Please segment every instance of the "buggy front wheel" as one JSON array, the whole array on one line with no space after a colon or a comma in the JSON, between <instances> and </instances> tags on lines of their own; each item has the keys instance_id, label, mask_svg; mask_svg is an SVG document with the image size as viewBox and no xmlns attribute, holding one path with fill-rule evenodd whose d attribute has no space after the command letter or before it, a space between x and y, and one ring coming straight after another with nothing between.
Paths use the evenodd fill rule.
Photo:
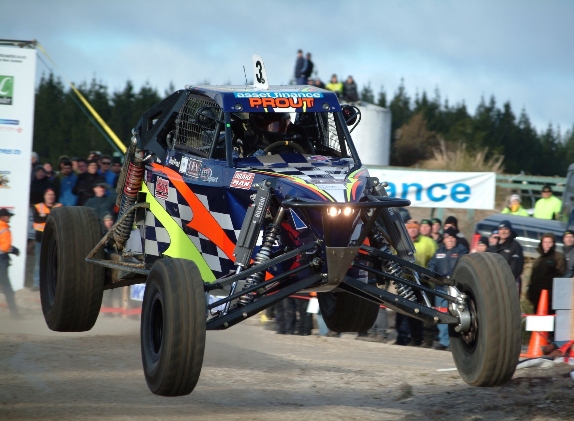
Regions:
<instances>
[{"instance_id":1,"label":"buggy front wheel","mask_svg":"<svg viewBox=\"0 0 574 421\"><path fill-rule=\"evenodd\" d=\"M507 262L499 254L485 253L475 253L462 257L456 266L453 276L457 289L468 296L467 303L471 316L470 330L463 333L456 333L453 326L449 326L451 348L454 361L463 380L470 385L482 387L503 385L512 378L518 361L521 345L521 314L518 294L514 279Z\"/></svg>"},{"instance_id":2,"label":"buggy front wheel","mask_svg":"<svg viewBox=\"0 0 574 421\"><path fill-rule=\"evenodd\" d=\"M148 277L142 307L141 330L141 350L144 373L147 384L152 393L164 396L180 396L190 394L198 382L203 361L206 332L206 305L202 278L198 268L191 260L163 258L154 264Z\"/></svg>"}]
</instances>

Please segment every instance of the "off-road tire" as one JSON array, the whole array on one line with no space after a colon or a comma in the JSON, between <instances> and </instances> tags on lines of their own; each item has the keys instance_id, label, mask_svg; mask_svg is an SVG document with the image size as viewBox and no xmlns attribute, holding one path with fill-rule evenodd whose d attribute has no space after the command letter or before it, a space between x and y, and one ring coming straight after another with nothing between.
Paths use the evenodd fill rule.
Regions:
<instances>
[{"instance_id":1,"label":"off-road tire","mask_svg":"<svg viewBox=\"0 0 574 421\"><path fill-rule=\"evenodd\" d=\"M330 330L334 332L365 332L373 326L376 320L379 309L379 305L347 292L325 292L317 294L320 310L325 323Z\"/></svg>"},{"instance_id":2,"label":"off-road tire","mask_svg":"<svg viewBox=\"0 0 574 421\"><path fill-rule=\"evenodd\" d=\"M521 346L521 315L519 299L515 281L508 264L500 255L489 253L475 253L461 257L455 269L453 275L457 288L468 297L469 304L477 319L472 328L473 338L465 340L463 336L455 331L453 325L449 325L450 342L453 358L463 380L470 385L481 387L498 386L507 383L513 376L519 357Z\"/></svg>"},{"instance_id":3,"label":"off-road tire","mask_svg":"<svg viewBox=\"0 0 574 421\"><path fill-rule=\"evenodd\" d=\"M206 304L202 279L198 268L191 260L163 258L154 263L147 280L142 309L141 328L141 352L145 378L150 391L155 394L165 396L180 396L190 394L199 380L204 354L206 331Z\"/></svg>"},{"instance_id":4,"label":"off-road tire","mask_svg":"<svg viewBox=\"0 0 574 421\"><path fill-rule=\"evenodd\" d=\"M85 262L85 259L101 238L101 228L95 211L89 207L59 207L51 210L45 226L42 242L40 264L40 292L42 308L46 323L51 330L63 332L77 332L90 330L96 322L102 302L105 272L103 267ZM93 257L101 259L103 255L102 249Z\"/></svg>"}]
</instances>

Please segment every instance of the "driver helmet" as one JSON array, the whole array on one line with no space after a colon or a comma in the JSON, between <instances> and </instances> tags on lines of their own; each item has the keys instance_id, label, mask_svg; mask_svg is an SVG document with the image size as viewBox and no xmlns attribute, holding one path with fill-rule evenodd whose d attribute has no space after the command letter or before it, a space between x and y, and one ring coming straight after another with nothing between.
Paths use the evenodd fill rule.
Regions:
<instances>
[{"instance_id":1,"label":"driver helmet","mask_svg":"<svg viewBox=\"0 0 574 421\"><path fill-rule=\"evenodd\" d=\"M251 113L249 118L252 126L255 130L263 133L282 134L286 133L288 128L291 123L291 118L289 113Z\"/></svg>"}]
</instances>

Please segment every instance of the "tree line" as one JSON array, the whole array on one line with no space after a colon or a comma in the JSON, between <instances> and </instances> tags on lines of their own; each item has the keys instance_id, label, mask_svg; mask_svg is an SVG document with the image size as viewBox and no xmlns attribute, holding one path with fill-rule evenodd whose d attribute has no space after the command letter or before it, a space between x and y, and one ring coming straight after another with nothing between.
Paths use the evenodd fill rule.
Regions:
<instances>
[{"instance_id":1,"label":"tree line","mask_svg":"<svg viewBox=\"0 0 574 421\"><path fill-rule=\"evenodd\" d=\"M493 95L489 100L483 99L474 113L470 113L464 103L450 105L448 100L442 100L438 88L431 99L424 91L411 97L402 82L391 98L382 87L376 96L369 83L361 91L361 100L389 108L392 114L392 140L391 165L412 166L430 157L441 141L453 146L463 143L470 152L488 150L487 154L503 156L504 172L564 176L569 164L574 162L574 128L562 133L560 128L549 124L545 130L537 132L524 109L516 116L509 101L499 106ZM97 125L71 89L65 86L60 79L51 73L42 77L36 91L34 130L34 149L40 156L42 161L56 162L61 155L86 157L91 150L97 150L110 155L115 149L101 128ZM110 93L107 87L94 79L90 83L82 82L77 88L123 142L127 144L133 128L145 111L175 90L171 85L162 95L147 83L137 91L128 79L124 88Z\"/></svg>"},{"instance_id":2,"label":"tree line","mask_svg":"<svg viewBox=\"0 0 574 421\"><path fill-rule=\"evenodd\" d=\"M533 175L564 176L569 165L574 162L574 126L564 133L550 123L545 130L538 132L532 124L524 108L517 116L508 101L499 106L494 96L487 100L483 98L474 113L470 113L464 103L450 105L447 99L442 101L438 88L431 99L425 91L412 97L408 93L402 80L400 86L391 98L382 87L376 98L370 84L362 88L361 95L362 100L390 109L392 116L392 141L391 164L409 166L431 157L433 150L439 147L440 139L454 147L462 142L471 153L488 149L487 157L497 155L503 157L503 165L506 173L524 173Z\"/></svg>"}]
</instances>

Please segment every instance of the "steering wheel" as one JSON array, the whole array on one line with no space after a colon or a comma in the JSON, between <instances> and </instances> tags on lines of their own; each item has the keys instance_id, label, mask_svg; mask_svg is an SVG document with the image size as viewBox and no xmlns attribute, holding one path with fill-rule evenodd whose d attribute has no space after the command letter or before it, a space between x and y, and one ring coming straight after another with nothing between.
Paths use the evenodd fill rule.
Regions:
<instances>
[{"instance_id":1,"label":"steering wheel","mask_svg":"<svg viewBox=\"0 0 574 421\"><path fill-rule=\"evenodd\" d=\"M289 147L293 149L302 154L306 153L304 149L298 144L297 143L292 141L285 140L283 141L278 141L271 144L264 149L264 151L266 154L272 151L281 147Z\"/></svg>"}]
</instances>

